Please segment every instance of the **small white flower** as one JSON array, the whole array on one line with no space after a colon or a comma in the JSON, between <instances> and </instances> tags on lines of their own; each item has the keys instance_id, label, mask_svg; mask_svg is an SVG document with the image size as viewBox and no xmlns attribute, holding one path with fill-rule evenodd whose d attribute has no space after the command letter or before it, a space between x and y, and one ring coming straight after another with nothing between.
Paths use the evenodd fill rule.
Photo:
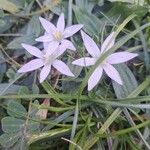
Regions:
<instances>
[{"instance_id":1,"label":"small white flower","mask_svg":"<svg viewBox=\"0 0 150 150\"><path fill-rule=\"evenodd\" d=\"M65 28L65 23L64 14L62 13L59 18L57 23L56 27L50 22L47 20L41 17L39 19L42 25L46 32L44 33L46 34L36 39L36 41L47 43L50 45L54 46L52 47L56 47L60 44L65 45L66 49L68 48L68 49L72 50L76 50L72 42L66 39L66 38L70 37L80 30L83 26L84 25L79 24L70 26Z\"/></svg>"},{"instance_id":2,"label":"small white flower","mask_svg":"<svg viewBox=\"0 0 150 150\"><path fill-rule=\"evenodd\" d=\"M52 66L58 70L60 72L65 75L70 76L74 76L73 74L65 63L60 60L56 59L61 55L62 55L66 48L64 45L54 49L51 51L50 47L47 47L46 43L44 46L44 50L42 51L41 51L37 48L33 46L26 44L22 44L22 45L28 52L34 56L38 57L34 59L29 62L21 67L18 71L20 73L22 73L32 71L37 69L41 67L43 67L40 73L40 82L42 82L46 79L49 74L51 70L51 66Z\"/></svg>"},{"instance_id":3,"label":"small white flower","mask_svg":"<svg viewBox=\"0 0 150 150\"><path fill-rule=\"evenodd\" d=\"M93 89L98 83L102 75L103 71L104 70L107 75L113 80L122 85L123 84L120 76L118 72L112 65L113 64L117 64L125 62L137 56L138 56L138 54L126 52L116 52L107 57L94 71L90 77L88 81L88 89L89 91ZM86 48L89 53L92 57L87 57L81 58L72 62L73 64L81 66L91 66L95 64L96 62L102 55L103 54L113 46L115 42L115 39L112 39L114 32L113 32L106 38L101 47L101 49L99 49L95 42L85 33L82 30L81 32L83 41Z\"/></svg>"}]
</instances>

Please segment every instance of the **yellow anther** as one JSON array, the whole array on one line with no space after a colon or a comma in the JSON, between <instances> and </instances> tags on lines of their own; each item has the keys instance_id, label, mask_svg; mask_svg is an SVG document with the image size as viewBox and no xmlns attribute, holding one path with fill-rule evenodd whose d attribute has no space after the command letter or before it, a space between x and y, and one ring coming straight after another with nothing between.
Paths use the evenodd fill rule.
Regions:
<instances>
[{"instance_id":1,"label":"yellow anther","mask_svg":"<svg viewBox=\"0 0 150 150\"><path fill-rule=\"evenodd\" d=\"M62 33L58 31L57 30L54 34L54 38L59 41L62 39Z\"/></svg>"}]
</instances>

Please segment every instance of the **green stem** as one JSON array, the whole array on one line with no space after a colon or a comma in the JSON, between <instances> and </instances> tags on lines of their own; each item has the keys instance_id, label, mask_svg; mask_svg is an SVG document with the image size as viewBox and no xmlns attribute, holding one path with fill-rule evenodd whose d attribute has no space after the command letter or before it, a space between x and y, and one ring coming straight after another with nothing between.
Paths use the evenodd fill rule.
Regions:
<instances>
[{"instance_id":1,"label":"green stem","mask_svg":"<svg viewBox=\"0 0 150 150\"><path fill-rule=\"evenodd\" d=\"M72 6L73 0L69 0L68 7L68 20L67 25L70 26L72 25Z\"/></svg>"},{"instance_id":2,"label":"green stem","mask_svg":"<svg viewBox=\"0 0 150 150\"><path fill-rule=\"evenodd\" d=\"M105 138L118 136L132 132L136 130L144 127L150 125L150 120L148 120L144 122L129 128L120 130L115 132L113 132L109 134L98 134L96 135L100 138Z\"/></svg>"}]
</instances>

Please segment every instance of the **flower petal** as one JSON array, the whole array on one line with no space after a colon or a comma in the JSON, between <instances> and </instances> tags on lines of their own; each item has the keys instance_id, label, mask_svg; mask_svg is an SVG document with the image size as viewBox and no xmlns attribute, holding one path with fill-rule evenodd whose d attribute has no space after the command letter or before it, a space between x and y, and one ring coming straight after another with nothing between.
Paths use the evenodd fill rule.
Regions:
<instances>
[{"instance_id":1,"label":"flower petal","mask_svg":"<svg viewBox=\"0 0 150 150\"><path fill-rule=\"evenodd\" d=\"M73 25L69 27L67 27L64 31L63 37L66 38L70 37L71 36L80 30L83 26L82 24L76 24L78 25Z\"/></svg>"},{"instance_id":2,"label":"flower petal","mask_svg":"<svg viewBox=\"0 0 150 150\"><path fill-rule=\"evenodd\" d=\"M83 58L81 58L76 60L72 62L72 64L80 66L90 66L95 64L96 60L95 58L85 57Z\"/></svg>"},{"instance_id":3,"label":"flower petal","mask_svg":"<svg viewBox=\"0 0 150 150\"><path fill-rule=\"evenodd\" d=\"M61 44L65 46L67 47L65 48L75 51L76 49L71 41L67 40L63 39L65 40L62 40Z\"/></svg>"},{"instance_id":4,"label":"flower petal","mask_svg":"<svg viewBox=\"0 0 150 150\"><path fill-rule=\"evenodd\" d=\"M34 59L32 60L21 67L18 71L18 73L22 73L32 71L37 69L43 66L44 64L43 60L41 59Z\"/></svg>"},{"instance_id":5,"label":"flower petal","mask_svg":"<svg viewBox=\"0 0 150 150\"><path fill-rule=\"evenodd\" d=\"M100 51L98 47L91 37L86 34L85 32L81 31L82 38L85 46L87 50L92 57L99 57L100 55Z\"/></svg>"},{"instance_id":6,"label":"flower petal","mask_svg":"<svg viewBox=\"0 0 150 150\"><path fill-rule=\"evenodd\" d=\"M35 39L35 41L42 42L51 42L53 40L53 36L49 34L50 35L44 35L39 37Z\"/></svg>"},{"instance_id":7,"label":"flower petal","mask_svg":"<svg viewBox=\"0 0 150 150\"><path fill-rule=\"evenodd\" d=\"M135 53L125 52L118 52L114 53L107 57L107 62L111 64L116 64L125 62L131 59L133 59L133 58L138 56L139 55Z\"/></svg>"},{"instance_id":8,"label":"flower petal","mask_svg":"<svg viewBox=\"0 0 150 150\"><path fill-rule=\"evenodd\" d=\"M39 58L42 58L43 54L38 48L27 44L21 43L23 44L21 44L23 48L24 48L31 54Z\"/></svg>"},{"instance_id":9,"label":"flower petal","mask_svg":"<svg viewBox=\"0 0 150 150\"><path fill-rule=\"evenodd\" d=\"M57 47L58 49L59 43L58 41L53 41L49 43L48 44L48 48L47 46L46 52L49 56L50 55L55 51L56 51Z\"/></svg>"},{"instance_id":10,"label":"flower petal","mask_svg":"<svg viewBox=\"0 0 150 150\"><path fill-rule=\"evenodd\" d=\"M56 31L56 28L52 23L45 19L41 17L39 17L39 19L43 27L46 31L48 33L53 34L51 33Z\"/></svg>"},{"instance_id":11,"label":"flower petal","mask_svg":"<svg viewBox=\"0 0 150 150\"><path fill-rule=\"evenodd\" d=\"M43 46L44 50L48 49L49 42L43 42Z\"/></svg>"},{"instance_id":12,"label":"flower petal","mask_svg":"<svg viewBox=\"0 0 150 150\"><path fill-rule=\"evenodd\" d=\"M48 49L48 46L49 42L43 42L43 46L44 50ZM46 32L43 34L46 36L50 35L48 36L53 36L51 35Z\"/></svg>"},{"instance_id":13,"label":"flower petal","mask_svg":"<svg viewBox=\"0 0 150 150\"><path fill-rule=\"evenodd\" d=\"M88 81L88 91L91 91L98 83L102 75L103 71L103 70L100 66L96 68L90 77Z\"/></svg>"},{"instance_id":14,"label":"flower petal","mask_svg":"<svg viewBox=\"0 0 150 150\"><path fill-rule=\"evenodd\" d=\"M73 73L72 73L67 65L63 62L59 60L55 60L52 65L53 65L54 69L55 68L60 72L65 75L69 76L74 77Z\"/></svg>"},{"instance_id":15,"label":"flower petal","mask_svg":"<svg viewBox=\"0 0 150 150\"><path fill-rule=\"evenodd\" d=\"M51 65L45 65L42 69L40 73L40 84L42 82L46 79L49 74L51 70Z\"/></svg>"},{"instance_id":16,"label":"flower petal","mask_svg":"<svg viewBox=\"0 0 150 150\"><path fill-rule=\"evenodd\" d=\"M63 33L64 32L65 24L64 13L61 13L61 14L58 19L57 25L57 29Z\"/></svg>"},{"instance_id":17,"label":"flower petal","mask_svg":"<svg viewBox=\"0 0 150 150\"><path fill-rule=\"evenodd\" d=\"M104 70L109 77L113 80L122 85L123 84L120 76L117 70L111 65L107 63L108 64L104 64L103 67Z\"/></svg>"},{"instance_id":18,"label":"flower petal","mask_svg":"<svg viewBox=\"0 0 150 150\"><path fill-rule=\"evenodd\" d=\"M66 51L67 47L66 45L61 45L63 44L59 45L58 47L53 53L54 58L58 58L60 56Z\"/></svg>"},{"instance_id":19,"label":"flower petal","mask_svg":"<svg viewBox=\"0 0 150 150\"><path fill-rule=\"evenodd\" d=\"M111 46L112 48L115 43L115 38L113 38L113 37L115 33L116 32L112 32L105 40L102 44L101 49L101 53L105 52L111 48Z\"/></svg>"}]
</instances>

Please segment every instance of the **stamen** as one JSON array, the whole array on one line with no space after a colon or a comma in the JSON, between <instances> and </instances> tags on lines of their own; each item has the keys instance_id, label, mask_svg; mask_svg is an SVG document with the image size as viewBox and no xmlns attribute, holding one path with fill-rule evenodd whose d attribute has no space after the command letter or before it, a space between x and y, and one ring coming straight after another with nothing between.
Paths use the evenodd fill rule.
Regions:
<instances>
[{"instance_id":1,"label":"stamen","mask_svg":"<svg viewBox=\"0 0 150 150\"><path fill-rule=\"evenodd\" d=\"M54 36L55 40L60 41L62 38L62 33L58 31L57 30L54 34Z\"/></svg>"},{"instance_id":2,"label":"stamen","mask_svg":"<svg viewBox=\"0 0 150 150\"><path fill-rule=\"evenodd\" d=\"M55 59L54 55L43 54L45 55L43 55L43 59L45 63L46 64L51 64Z\"/></svg>"},{"instance_id":3,"label":"stamen","mask_svg":"<svg viewBox=\"0 0 150 150\"><path fill-rule=\"evenodd\" d=\"M47 64L51 63L52 59L49 55L45 54L44 53L44 57L43 55L44 59L43 57L45 64Z\"/></svg>"}]
</instances>

